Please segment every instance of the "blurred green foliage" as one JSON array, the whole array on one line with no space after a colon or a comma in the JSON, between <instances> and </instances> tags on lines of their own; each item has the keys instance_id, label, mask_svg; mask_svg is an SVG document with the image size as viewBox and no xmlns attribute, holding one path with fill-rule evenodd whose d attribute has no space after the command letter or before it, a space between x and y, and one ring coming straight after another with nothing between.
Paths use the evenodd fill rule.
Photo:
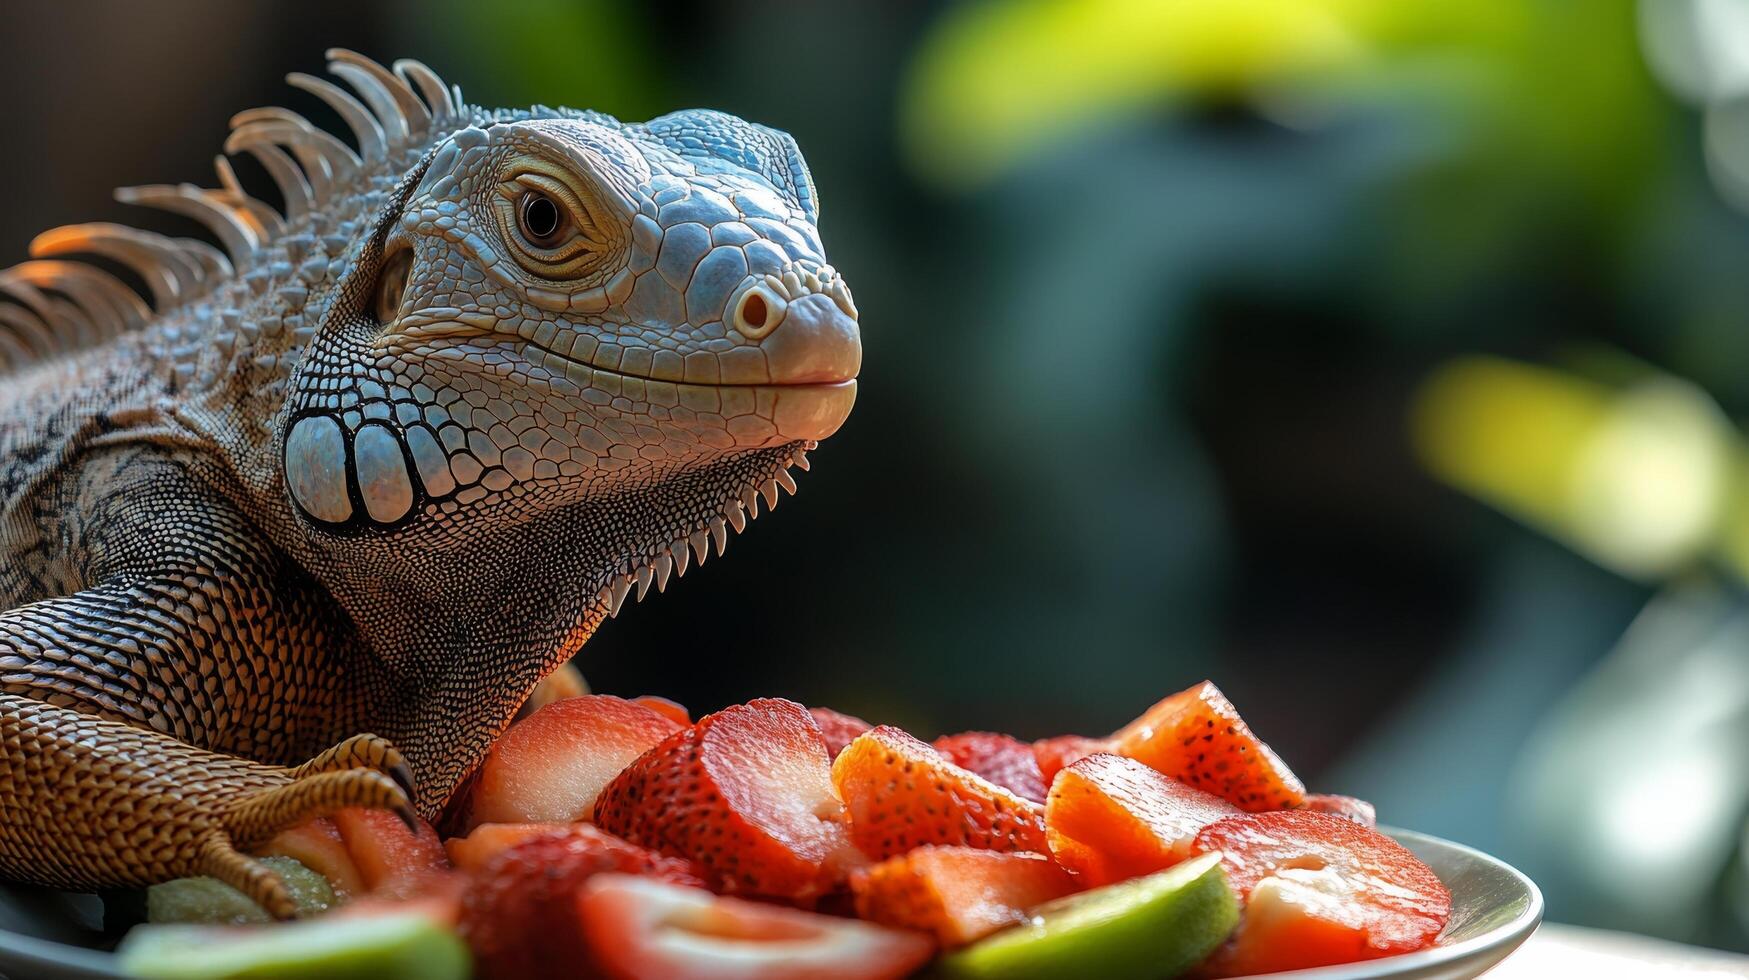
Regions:
<instances>
[{"instance_id":1,"label":"blurred green foliage","mask_svg":"<svg viewBox=\"0 0 1749 980\"><path fill-rule=\"evenodd\" d=\"M481 104L502 105L504 99L591 108L627 119L644 119L659 114L669 98L652 46L657 42L657 28L639 8L610 0L520 0L512 5L468 0L433 0L402 5L402 20L435 65L479 66L484 70L469 74L468 98Z\"/></svg>"}]
</instances>

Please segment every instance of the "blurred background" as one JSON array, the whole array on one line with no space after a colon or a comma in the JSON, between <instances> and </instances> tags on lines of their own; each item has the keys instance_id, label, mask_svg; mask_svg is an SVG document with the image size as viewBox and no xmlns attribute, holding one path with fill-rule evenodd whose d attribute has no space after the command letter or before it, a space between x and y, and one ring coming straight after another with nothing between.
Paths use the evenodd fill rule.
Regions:
<instances>
[{"instance_id":1,"label":"blurred background","mask_svg":"<svg viewBox=\"0 0 1749 980\"><path fill-rule=\"evenodd\" d=\"M1383 819L1498 852L1540 881L1553 918L1749 950L1749 456L1740 422L1749 412L1749 2L1730 0L1023 0L947 3L318 2L281 6L211 2L0 6L0 86L9 104L0 163L0 266L22 259L31 234L69 220L124 220L186 235L197 226L111 202L115 184L204 181L233 111L281 102L330 122L283 74L321 69L325 46L424 59L480 105L569 104L637 120L689 105L720 108L793 132L810 161L823 201L822 236L863 310L866 358L859 404L847 427L819 451L797 497L659 600L631 606L589 643L580 666L600 691L667 694L699 710L773 693L934 734L976 727L1029 737L1110 731L1165 694L1210 676L1314 788L1375 799Z\"/></svg>"}]
</instances>

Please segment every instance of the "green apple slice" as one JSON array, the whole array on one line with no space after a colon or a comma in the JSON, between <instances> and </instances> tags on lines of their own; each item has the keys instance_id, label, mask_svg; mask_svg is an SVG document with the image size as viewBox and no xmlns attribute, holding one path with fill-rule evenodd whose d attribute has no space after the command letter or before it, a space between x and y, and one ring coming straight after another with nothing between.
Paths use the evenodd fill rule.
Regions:
<instances>
[{"instance_id":1,"label":"green apple slice","mask_svg":"<svg viewBox=\"0 0 1749 980\"><path fill-rule=\"evenodd\" d=\"M1239 921L1239 903L1225 877L1218 854L1204 854L1162 872L1087 891L1039 906L1028 923L1012 927L943 957L936 966L940 976L968 980L1082 980L1093 976L1108 980L1164 980L1197 965L1225 941Z\"/></svg>"},{"instance_id":2,"label":"green apple slice","mask_svg":"<svg viewBox=\"0 0 1749 980\"><path fill-rule=\"evenodd\" d=\"M132 976L162 980L219 980L223 978L253 978L257 980L286 980L318 977L337 980L466 980L472 968L468 948L449 930L418 913L397 913L365 917L321 918L267 926L141 925L130 932L118 950L123 971Z\"/></svg>"}]
</instances>

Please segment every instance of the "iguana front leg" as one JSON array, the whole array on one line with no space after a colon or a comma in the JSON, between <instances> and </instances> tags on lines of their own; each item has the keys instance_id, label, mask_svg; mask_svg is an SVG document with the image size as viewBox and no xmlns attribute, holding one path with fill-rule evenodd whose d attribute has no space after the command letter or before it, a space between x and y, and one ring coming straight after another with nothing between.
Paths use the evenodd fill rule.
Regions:
<instances>
[{"instance_id":1,"label":"iguana front leg","mask_svg":"<svg viewBox=\"0 0 1749 980\"><path fill-rule=\"evenodd\" d=\"M353 805L394 808L410 818L411 777L401 754L381 738L356 733L356 699L369 696L367 679L348 669L348 633L294 566L273 551L229 502L176 463L139 448L87 456L78 472L81 519L61 528L97 585L0 613L0 877L78 888L148 884L182 875L211 874L236 886L278 915L291 914L289 899L277 878L243 853L301 819Z\"/></svg>"},{"instance_id":2,"label":"iguana front leg","mask_svg":"<svg viewBox=\"0 0 1749 980\"><path fill-rule=\"evenodd\" d=\"M306 767L289 768L258 763L200 749L148 730L11 695L0 695L0 877L74 889L148 885L180 876L209 875L234 886L281 919L296 914L291 897L276 874L247 854L287 826L352 805L393 809L412 825L414 817L405 788L391 775L374 768L332 768L328 766L369 758L346 743Z\"/></svg>"}]
</instances>

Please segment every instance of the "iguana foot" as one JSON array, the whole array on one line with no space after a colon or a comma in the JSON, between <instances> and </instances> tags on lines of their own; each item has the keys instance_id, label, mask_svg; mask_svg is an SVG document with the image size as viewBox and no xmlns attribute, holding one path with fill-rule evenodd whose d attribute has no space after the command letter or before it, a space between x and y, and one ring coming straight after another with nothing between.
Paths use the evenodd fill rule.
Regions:
<instances>
[{"instance_id":1,"label":"iguana foot","mask_svg":"<svg viewBox=\"0 0 1749 980\"><path fill-rule=\"evenodd\" d=\"M375 769L393 778L409 799L415 798L415 788L412 772L403 755L390 741L374 734L365 733L348 738L296 768L295 775L300 778L321 773L361 769Z\"/></svg>"},{"instance_id":2,"label":"iguana foot","mask_svg":"<svg viewBox=\"0 0 1749 980\"><path fill-rule=\"evenodd\" d=\"M348 807L389 809L416 827L411 798L403 786L406 763L388 742L373 736L352 737L298 768L270 765L187 745L161 733L0 692L0 830L0 876L63 888L84 889L147 885L189 875L209 875L235 887L279 919L297 914L289 893L276 873L248 854L289 826Z\"/></svg>"},{"instance_id":3,"label":"iguana foot","mask_svg":"<svg viewBox=\"0 0 1749 980\"><path fill-rule=\"evenodd\" d=\"M419 828L412 802L412 775L402 755L390 742L376 735L362 734L347 739L294 769L283 770L285 782L231 799L220 821L224 832L209 839L202 854L202 873L215 877L244 893L276 918L290 918L296 915L295 903L278 875L243 851L254 849L291 826L350 807L393 810L415 834Z\"/></svg>"}]
</instances>

